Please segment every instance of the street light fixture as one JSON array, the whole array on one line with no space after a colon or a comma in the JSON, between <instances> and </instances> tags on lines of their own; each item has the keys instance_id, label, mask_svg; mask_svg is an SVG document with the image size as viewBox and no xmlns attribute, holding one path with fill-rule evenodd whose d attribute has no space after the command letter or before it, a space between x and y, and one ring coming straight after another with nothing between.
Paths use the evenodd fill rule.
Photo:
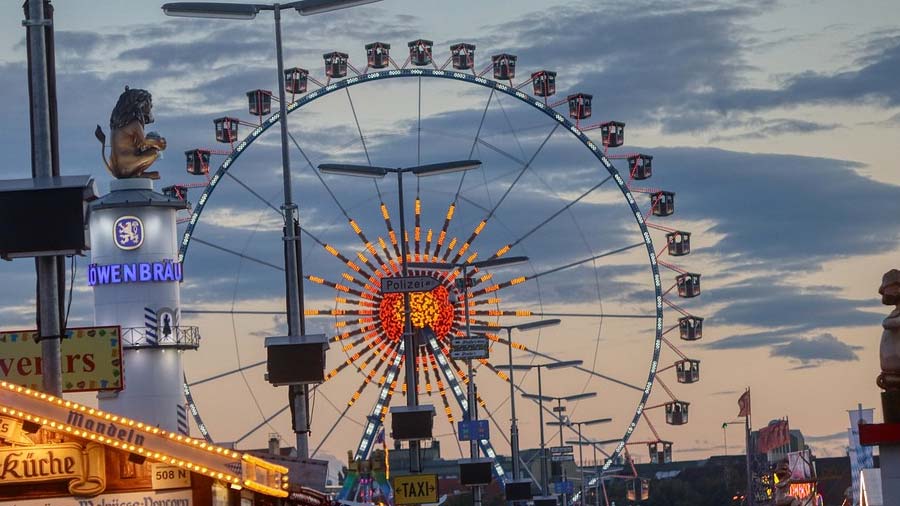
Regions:
<instances>
[{"instance_id":1,"label":"street light fixture","mask_svg":"<svg viewBox=\"0 0 900 506\"><path fill-rule=\"evenodd\" d=\"M470 326L471 330L477 332L488 332L502 329L507 332L508 348L511 417L510 437L513 480L520 479L519 462L519 442L517 420L515 406L515 391L513 359L512 354L512 341L511 334L512 330L527 331L558 325L561 321L558 319L545 319L516 325L500 326L481 326L483 325ZM484 263L491 262L491 259L481 262Z\"/></svg>"},{"instance_id":2,"label":"street light fixture","mask_svg":"<svg viewBox=\"0 0 900 506\"><path fill-rule=\"evenodd\" d=\"M602 440L584 440L579 436L579 441L567 440L565 444L574 445L578 445L580 453L582 452L582 447L586 445L592 446L594 467L597 481L595 485L595 506L600 506L599 498L602 476L597 470L598 465L597 456L597 446L600 445L613 443L621 441L620 439ZM582 462L582 504L584 504L585 498L584 494L585 492L584 485L583 460Z\"/></svg>"},{"instance_id":3,"label":"street light fixture","mask_svg":"<svg viewBox=\"0 0 900 506\"><path fill-rule=\"evenodd\" d=\"M210 2L175 2L163 4L162 9L167 16L201 18L215 18L251 20L262 10L274 11L277 70L277 79L279 90L279 117L281 140L283 189L284 202L281 208L284 222L283 242L285 250L286 296L288 336L301 336L305 334L302 286L302 262L297 205L293 202L288 144L287 109L284 78L281 24L281 10L295 9L303 16L375 2L380 0L301 0L282 4L230 3ZM308 403L308 385L290 387L289 401L294 408L295 417L293 421L298 455L302 460L309 457L308 439L309 431L309 421L306 416Z\"/></svg>"},{"instance_id":4,"label":"street light fixture","mask_svg":"<svg viewBox=\"0 0 900 506\"><path fill-rule=\"evenodd\" d=\"M563 447L563 440L562 427L566 424L563 413L567 410L562 404L564 402L572 401L596 397L596 392L586 392L584 393L574 394L563 396L541 396L543 400L555 401L558 406L552 409L558 418L558 421L550 421L546 425L559 426L559 445ZM565 466L561 465L561 476L564 482L566 478L565 471ZM563 505L567 504L567 494L562 493Z\"/></svg>"},{"instance_id":5,"label":"street light fixture","mask_svg":"<svg viewBox=\"0 0 900 506\"><path fill-rule=\"evenodd\" d=\"M548 476L544 427L543 410L543 399L553 399L542 395L542 379L541 370L545 368L550 369L557 369L567 367L577 367L583 364L583 360L570 360L568 361L550 362L542 364L522 364L496 365L495 368L499 369L522 370L537 369L538 381L538 394L523 393L523 397L538 401L539 407L540 441L541 473L541 486L542 494L548 495Z\"/></svg>"},{"instance_id":6,"label":"street light fixture","mask_svg":"<svg viewBox=\"0 0 900 506\"><path fill-rule=\"evenodd\" d=\"M577 433L579 444L579 466L581 477L580 483L581 493L581 501L584 505L586 488L585 484L583 450L583 446L580 442L582 441L582 425L594 425L611 422L613 418L603 418L580 421L567 420L563 423L561 412L560 415L561 417L559 422L560 428L560 435L561 437L563 424L570 427L573 425L577 425ZM549 424L554 424L554 422L550 422Z\"/></svg>"},{"instance_id":7,"label":"street light fixture","mask_svg":"<svg viewBox=\"0 0 900 506\"><path fill-rule=\"evenodd\" d=\"M397 174L400 234L402 277L408 276L408 267L413 264L408 261L402 175L409 172L419 177L423 177L479 168L482 163L478 160L460 160L456 161L399 168L378 167L348 164L321 164L317 167L321 173L348 176L374 178L381 178L390 173ZM417 378L415 368L415 342L410 315L409 293L404 293L404 349L405 371L407 386L407 407L418 407ZM419 453L419 440L410 440L410 472L420 472ZM470 399L469 405L471 413L474 404Z\"/></svg>"}]
</instances>

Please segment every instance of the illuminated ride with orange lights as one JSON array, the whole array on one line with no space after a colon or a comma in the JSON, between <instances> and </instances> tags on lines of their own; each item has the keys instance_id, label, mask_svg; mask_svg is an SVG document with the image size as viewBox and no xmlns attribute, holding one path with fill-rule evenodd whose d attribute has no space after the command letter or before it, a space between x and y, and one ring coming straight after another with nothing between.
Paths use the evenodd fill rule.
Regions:
<instances>
[{"instance_id":1,"label":"illuminated ride with orange lights","mask_svg":"<svg viewBox=\"0 0 900 506\"><path fill-rule=\"evenodd\" d=\"M675 192L638 185L654 175L654 157L641 152L609 153L624 144L624 122L590 123L594 96L577 92L555 101L557 73L542 69L516 84L515 56L505 54L480 71L474 66L474 44L457 44L443 66L432 55L432 47L410 46L410 56L398 66L381 43L382 52L359 71L344 53L326 53L326 75L319 81L300 67L284 71L293 119L289 138L305 167L305 181L295 189L309 208L301 208L306 319L330 332L331 348L325 382L313 391L334 410L313 412L313 426L321 422L314 456L347 419L363 428L354 458L368 458L395 393L404 394L403 298L381 292L380 279L401 275L401 240L408 246L408 261L459 264L520 253L531 259L518 270L470 269L466 280L458 270L410 269L410 275L434 277L440 284L431 291L411 294L411 319L416 338L420 401L442 404L446 420L445 437L456 436L455 422L467 414L465 366L450 357L452 338L464 335L466 317L463 304L468 287L471 325L498 326L556 317L564 322L556 330L524 336L522 343L488 331L493 357L479 361L478 370L507 383L510 377L494 365L505 364L508 346L525 362L584 359L584 364L553 388L601 391L602 403L580 405L614 417L611 432L590 437L605 458L604 472L621 461L627 445L646 445L652 461L671 461L672 443L660 435L650 416L659 412L669 426L687 424L690 407L668 383L691 384L700 380L700 362L679 350L674 335L686 343L702 339L703 319L673 302L673 296L690 299L700 295L700 274L675 266L674 259L691 253L691 233L660 223L675 212ZM220 395L223 381L240 388L242 379L260 417L248 433L225 438L242 444L264 427L283 431L288 406L262 398L262 373L247 374L265 363L263 346L237 336L269 327L285 311L264 306L255 283L266 276L269 297L281 290L280 241L261 237L282 232L265 221L280 211L266 197L281 190L262 175L268 147L249 150L279 119L271 110L271 93L248 92L253 122L226 116L214 120L217 139L231 149L211 176L212 148L186 151L187 172L208 178L184 224L179 260L202 271L215 257L216 280L233 279L195 298L182 316L211 324L211 315L229 315L237 367L185 380L185 390L195 422L209 442L213 439L205 424L212 402L193 398ZM336 158L402 165L444 155L447 150L485 161L479 171L417 179L407 238L394 227L400 210L388 208L390 188L378 182L324 177L313 168L319 160ZM494 439L479 442L482 453L496 460L493 444L505 437L504 417L495 418L496 408L509 400L484 380L479 384L479 409L494 421ZM361 379L342 406L331 400L347 370ZM423 117L423 82L438 88L439 112ZM441 123L454 99L465 102L458 119ZM385 119L386 103L392 111L407 107L394 122ZM519 392L534 390L524 374L515 385ZM353 405L369 402L364 417L354 418ZM665 309L676 312L674 321L662 318ZM484 89L484 106L471 98ZM359 85L365 100L350 94ZM506 474L497 463L495 472L502 481ZM240 239L227 239L226 233L243 233ZM239 125L252 129L242 139ZM365 129L361 116L375 125Z\"/></svg>"}]
</instances>

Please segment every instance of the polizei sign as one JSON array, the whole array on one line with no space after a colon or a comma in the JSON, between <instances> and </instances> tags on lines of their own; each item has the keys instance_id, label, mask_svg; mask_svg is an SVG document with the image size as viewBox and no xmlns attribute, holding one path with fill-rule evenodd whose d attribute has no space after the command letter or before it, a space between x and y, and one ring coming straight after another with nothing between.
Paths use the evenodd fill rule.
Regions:
<instances>
[{"instance_id":1,"label":"polizei sign","mask_svg":"<svg viewBox=\"0 0 900 506\"><path fill-rule=\"evenodd\" d=\"M428 276L414 276L412 277L389 277L381 279L381 289L382 293L399 293L422 292L429 291L438 286L438 280Z\"/></svg>"}]
</instances>

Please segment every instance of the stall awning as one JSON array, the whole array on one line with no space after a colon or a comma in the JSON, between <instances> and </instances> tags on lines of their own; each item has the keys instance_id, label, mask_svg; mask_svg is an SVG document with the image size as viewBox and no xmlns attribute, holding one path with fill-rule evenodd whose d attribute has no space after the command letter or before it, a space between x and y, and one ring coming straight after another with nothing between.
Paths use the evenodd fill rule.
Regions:
<instances>
[{"instance_id":1,"label":"stall awning","mask_svg":"<svg viewBox=\"0 0 900 506\"><path fill-rule=\"evenodd\" d=\"M256 492L276 497L287 497L287 468L250 455L210 444L205 441L162 430L135 420L105 412L7 382L0 382L0 416L12 418L37 429L43 428L132 453L152 461L178 466L234 486L241 486Z\"/></svg>"}]
</instances>

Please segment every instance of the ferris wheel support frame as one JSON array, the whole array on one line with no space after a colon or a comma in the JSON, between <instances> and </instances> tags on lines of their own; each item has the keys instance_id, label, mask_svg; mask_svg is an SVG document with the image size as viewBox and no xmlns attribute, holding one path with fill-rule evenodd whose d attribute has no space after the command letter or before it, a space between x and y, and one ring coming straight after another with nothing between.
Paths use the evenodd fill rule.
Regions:
<instances>
[{"instance_id":1,"label":"ferris wheel support frame","mask_svg":"<svg viewBox=\"0 0 900 506\"><path fill-rule=\"evenodd\" d=\"M656 321L653 352L648 377L632 420L612 455L603 466L603 470L608 469L623 450L640 419L654 383L662 345L664 299L657 257L645 218L626 182L615 168L601 145L596 144L574 123L542 101L506 84L470 73L433 69L411 68L399 68L352 76L326 85L308 93L287 105L286 110L288 114L321 97L355 85L384 79L433 77L475 84L504 93L542 112L565 128L590 150L605 168L624 196L642 233L642 239L647 251L653 278L655 297ZM195 228L209 198L228 170L248 147L269 128L280 121L280 113L276 112L263 121L240 142L221 164L200 196L191 214L179 248L178 261L183 262ZM357 456L367 456L377 434L377 426L370 416L358 448ZM192 416L208 441L213 441L204 424L190 393L190 388L186 379L184 387ZM497 457L489 441L481 441L480 445L485 453L492 458ZM461 406L468 406L464 399L457 399ZM500 467L495 463L495 472Z\"/></svg>"}]
</instances>

